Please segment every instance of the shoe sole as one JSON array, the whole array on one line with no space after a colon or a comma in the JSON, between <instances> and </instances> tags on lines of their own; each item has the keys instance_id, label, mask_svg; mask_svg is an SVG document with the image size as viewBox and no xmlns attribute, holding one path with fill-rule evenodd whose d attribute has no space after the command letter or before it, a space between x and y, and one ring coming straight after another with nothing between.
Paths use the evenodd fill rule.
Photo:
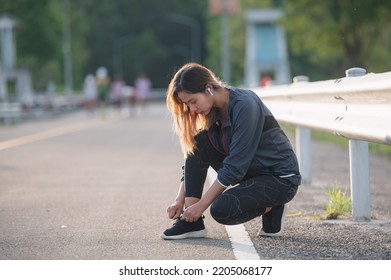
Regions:
<instances>
[{"instance_id":1,"label":"shoe sole","mask_svg":"<svg viewBox=\"0 0 391 280\"><path fill-rule=\"evenodd\" d=\"M163 233L159 236L163 239L168 240L176 240L190 238L204 238L206 235L206 231L204 228L203 230L195 231L190 232L179 235L171 236L167 236Z\"/></svg>"},{"instance_id":2,"label":"shoe sole","mask_svg":"<svg viewBox=\"0 0 391 280\"><path fill-rule=\"evenodd\" d=\"M282 212L281 226L280 231L279 231L275 233L268 233L264 231L261 229L258 234L260 236L266 236L271 237L280 236L282 233L284 228L284 224L286 216L288 205L287 207L287 203L284 207L283 214Z\"/></svg>"}]
</instances>

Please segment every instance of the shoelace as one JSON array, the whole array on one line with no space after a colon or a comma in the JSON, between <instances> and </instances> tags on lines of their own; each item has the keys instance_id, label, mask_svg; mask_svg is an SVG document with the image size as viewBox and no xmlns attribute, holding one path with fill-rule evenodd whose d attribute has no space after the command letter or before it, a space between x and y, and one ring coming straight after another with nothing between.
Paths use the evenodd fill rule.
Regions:
<instances>
[{"instance_id":1,"label":"shoelace","mask_svg":"<svg viewBox=\"0 0 391 280\"><path fill-rule=\"evenodd\" d=\"M178 222L183 221L185 222L185 221L180 219L182 218L181 217L177 218L173 225L177 224ZM199 219L206 219L205 218L205 216L203 215L201 215L200 218L196 221L195 222L199 221Z\"/></svg>"}]
</instances>

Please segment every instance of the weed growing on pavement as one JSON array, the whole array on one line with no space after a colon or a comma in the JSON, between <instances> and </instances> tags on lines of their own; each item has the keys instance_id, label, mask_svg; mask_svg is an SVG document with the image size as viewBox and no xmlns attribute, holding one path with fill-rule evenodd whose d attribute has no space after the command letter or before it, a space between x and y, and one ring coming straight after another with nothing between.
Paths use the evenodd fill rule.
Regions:
<instances>
[{"instance_id":1,"label":"weed growing on pavement","mask_svg":"<svg viewBox=\"0 0 391 280\"><path fill-rule=\"evenodd\" d=\"M336 219L340 216L341 216L345 214L350 214L352 210L351 198L347 196L347 193L342 191L338 188L336 183L334 183L334 187L331 189L325 189L325 193L328 195L329 199L329 203L324 205L326 209L324 213L326 219Z\"/></svg>"}]
</instances>

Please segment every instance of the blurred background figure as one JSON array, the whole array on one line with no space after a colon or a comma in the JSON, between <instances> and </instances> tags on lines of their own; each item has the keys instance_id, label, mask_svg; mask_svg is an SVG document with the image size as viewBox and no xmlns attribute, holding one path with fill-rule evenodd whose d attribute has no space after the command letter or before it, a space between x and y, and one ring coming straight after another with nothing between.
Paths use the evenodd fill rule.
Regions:
<instances>
[{"instance_id":1,"label":"blurred background figure","mask_svg":"<svg viewBox=\"0 0 391 280\"><path fill-rule=\"evenodd\" d=\"M125 99L123 95L123 88L125 85L124 81L120 78L117 78L112 82L111 87L111 94L110 98L119 116L123 115L122 114L122 109Z\"/></svg>"},{"instance_id":2,"label":"blurred background figure","mask_svg":"<svg viewBox=\"0 0 391 280\"><path fill-rule=\"evenodd\" d=\"M97 89L98 97L98 101L101 111L103 117L105 115L105 111L108 100L109 86L110 82L107 69L104 67L100 67L97 69L96 76Z\"/></svg>"},{"instance_id":3,"label":"blurred background figure","mask_svg":"<svg viewBox=\"0 0 391 280\"><path fill-rule=\"evenodd\" d=\"M135 92L137 101L141 104L144 109L147 104L148 104L149 100L151 97L151 90L152 84L149 78L143 73L141 73L135 81Z\"/></svg>"},{"instance_id":4,"label":"blurred background figure","mask_svg":"<svg viewBox=\"0 0 391 280\"><path fill-rule=\"evenodd\" d=\"M272 85L272 78L268 75L266 75L261 78L261 82L260 83L261 87L269 86Z\"/></svg>"},{"instance_id":5,"label":"blurred background figure","mask_svg":"<svg viewBox=\"0 0 391 280\"><path fill-rule=\"evenodd\" d=\"M87 112L92 114L95 113L96 100L97 96L97 89L96 80L93 74L87 74L84 80L83 87L83 106L87 111Z\"/></svg>"},{"instance_id":6,"label":"blurred background figure","mask_svg":"<svg viewBox=\"0 0 391 280\"><path fill-rule=\"evenodd\" d=\"M122 88L121 91L121 96L122 94L124 104L126 104L129 110L129 117L135 116L134 115L135 111L135 107L136 101L135 91L133 87L125 84Z\"/></svg>"}]
</instances>

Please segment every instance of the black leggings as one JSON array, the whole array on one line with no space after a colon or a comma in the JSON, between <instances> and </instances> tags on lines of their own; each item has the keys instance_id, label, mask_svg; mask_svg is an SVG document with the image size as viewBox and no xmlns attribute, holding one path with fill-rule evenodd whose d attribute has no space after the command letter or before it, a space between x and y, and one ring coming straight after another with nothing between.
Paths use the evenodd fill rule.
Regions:
<instances>
[{"instance_id":1,"label":"black leggings","mask_svg":"<svg viewBox=\"0 0 391 280\"><path fill-rule=\"evenodd\" d=\"M293 184L288 180L277 176L267 175L251 176L247 176L236 186L227 189L214 200L210 207L211 216L219 223L227 225L241 224L261 215L265 212L266 208L285 204L293 199L299 186ZM197 148L194 154L186 158L184 175L185 185L185 197L192 197L201 198L209 166L217 171L221 168L225 155L215 149L210 143L206 130L196 136Z\"/></svg>"}]
</instances>

